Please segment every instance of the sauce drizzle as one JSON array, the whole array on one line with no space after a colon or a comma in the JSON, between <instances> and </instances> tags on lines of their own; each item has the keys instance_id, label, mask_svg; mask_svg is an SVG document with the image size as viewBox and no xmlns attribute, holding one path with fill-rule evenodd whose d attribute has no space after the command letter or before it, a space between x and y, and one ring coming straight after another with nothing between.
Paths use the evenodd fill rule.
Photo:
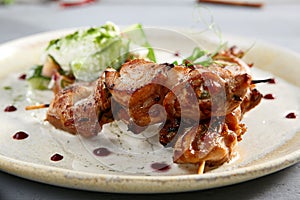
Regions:
<instances>
[{"instance_id":1,"label":"sauce drizzle","mask_svg":"<svg viewBox=\"0 0 300 200\"><path fill-rule=\"evenodd\" d=\"M16 132L13 136L13 139L20 140L26 139L29 135L26 133L22 131L20 131Z\"/></svg>"},{"instance_id":2,"label":"sauce drizzle","mask_svg":"<svg viewBox=\"0 0 300 200\"><path fill-rule=\"evenodd\" d=\"M26 74L22 74L19 76L19 80L25 80L26 78Z\"/></svg>"},{"instance_id":3,"label":"sauce drizzle","mask_svg":"<svg viewBox=\"0 0 300 200\"><path fill-rule=\"evenodd\" d=\"M50 159L53 161L59 161L63 159L63 156L57 153L53 155L52 155Z\"/></svg>"},{"instance_id":4,"label":"sauce drizzle","mask_svg":"<svg viewBox=\"0 0 300 200\"><path fill-rule=\"evenodd\" d=\"M176 51L174 54L174 56L179 57L180 55L179 51Z\"/></svg>"},{"instance_id":5,"label":"sauce drizzle","mask_svg":"<svg viewBox=\"0 0 300 200\"><path fill-rule=\"evenodd\" d=\"M4 110L4 112L13 112L17 110L17 108L15 106L11 105L9 106L7 106Z\"/></svg>"},{"instance_id":6,"label":"sauce drizzle","mask_svg":"<svg viewBox=\"0 0 300 200\"><path fill-rule=\"evenodd\" d=\"M251 84L264 83L275 84L276 83L275 78L267 78L269 79L265 79L253 80L252 79Z\"/></svg>"},{"instance_id":7,"label":"sauce drizzle","mask_svg":"<svg viewBox=\"0 0 300 200\"><path fill-rule=\"evenodd\" d=\"M276 84L276 82L275 78L270 78L268 82L270 84Z\"/></svg>"},{"instance_id":8,"label":"sauce drizzle","mask_svg":"<svg viewBox=\"0 0 300 200\"><path fill-rule=\"evenodd\" d=\"M171 169L171 166L167 164L162 162L163 163L161 163L155 162L157 163L152 163L151 166L151 168L157 171L163 171L161 172L165 171L169 171L167 170Z\"/></svg>"},{"instance_id":9,"label":"sauce drizzle","mask_svg":"<svg viewBox=\"0 0 300 200\"><path fill-rule=\"evenodd\" d=\"M292 112L288 114L287 113L286 118L291 119L295 119L297 117L295 113Z\"/></svg>"},{"instance_id":10,"label":"sauce drizzle","mask_svg":"<svg viewBox=\"0 0 300 200\"><path fill-rule=\"evenodd\" d=\"M273 94L272 94L267 94L262 97L265 99L271 100L276 98L275 97Z\"/></svg>"},{"instance_id":11,"label":"sauce drizzle","mask_svg":"<svg viewBox=\"0 0 300 200\"><path fill-rule=\"evenodd\" d=\"M111 150L110 152L107 148L99 147L101 148L98 148L93 151L94 155L103 157L106 156L110 155L111 154Z\"/></svg>"}]
</instances>

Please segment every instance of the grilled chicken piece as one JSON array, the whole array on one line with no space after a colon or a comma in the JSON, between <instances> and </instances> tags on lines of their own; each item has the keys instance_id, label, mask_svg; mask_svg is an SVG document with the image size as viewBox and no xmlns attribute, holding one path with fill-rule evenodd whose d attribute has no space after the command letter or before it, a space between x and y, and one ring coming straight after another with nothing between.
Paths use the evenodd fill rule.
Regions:
<instances>
[{"instance_id":1,"label":"grilled chicken piece","mask_svg":"<svg viewBox=\"0 0 300 200\"><path fill-rule=\"evenodd\" d=\"M197 69L191 71L188 75L187 79L176 85L166 96L163 103L167 113L172 117L178 117L190 119L198 121L200 119L208 119L212 116L224 116L229 113L230 113L240 105L247 92L251 82L251 76L248 74L239 74L235 76L229 71L226 69L216 69L216 67L204 67L198 66Z\"/></svg>"},{"instance_id":2,"label":"grilled chicken piece","mask_svg":"<svg viewBox=\"0 0 300 200\"><path fill-rule=\"evenodd\" d=\"M238 141L240 141L242 140L242 136L246 131L247 129L245 124L239 122L242 120L243 116L243 114L240 107L237 107L233 112L226 115L225 122L229 130L233 131L236 135Z\"/></svg>"},{"instance_id":3,"label":"grilled chicken piece","mask_svg":"<svg viewBox=\"0 0 300 200\"><path fill-rule=\"evenodd\" d=\"M168 80L167 73L168 68L164 65L157 64L139 59L137 59L126 63L122 66L120 72L110 69L105 71L105 80L107 87L111 93L114 100L123 107L128 114L129 118L128 123L143 127L148 125L161 122L161 120L165 118L164 115L163 109L150 109L154 104L162 105L162 102L168 90L163 84Z\"/></svg>"},{"instance_id":4,"label":"grilled chicken piece","mask_svg":"<svg viewBox=\"0 0 300 200\"><path fill-rule=\"evenodd\" d=\"M188 128L195 124L195 122L193 123L187 123L179 118L172 118L168 117L159 132L159 142L164 146L171 146L173 147L179 136L180 135L185 131L185 128Z\"/></svg>"},{"instance_id":5,"label":"grilled chicken piece","mask_svg":"<svg viewBox=\"0 0 300 200\"><path fill-rule=\"evenodd\" d=\"M248 91L241 104L234 110L226 115L225 122L229 129L235 133L237 137L238 141L242 140L242 136L246 131L246 126L240 122L242 119L244 114L252 109L257 106L260 102L263 96L256 88L252 85ZM160 134L160 143L164 145L164 146L172 144L177 141L176 134L182 134L182 129L193 126L195 122L187 121L181 119L176 117L168 117L166 122L160 131L159 136ZM200 120L200 123L204 121L206 120ZM181 128L181 130L178 129Z\"/></svg>"},{"instance_id":6,"label":"grilled chicken piece","mask_svg":"<svg viewBox=\"0 0 300 200\"><path fill-rule=\"evenodd\" d=\"M96 83L90 85L80 84L76 84L59 91L55 96L51 103L47 113L46 120L50 123L55 127L66 131L73 134L79 134L88 137L93 136L100 132L103 124L113 121L112 113L110 107L110 95L103 82L103 78L99 78Z\"/></svg>"},{"instance_id":7,"label":"grilled chicken piece","mask_svg":"<svg viewBox=\"0 0 300 200\"><path fill-rule=\"evenodd\" d=\"M133 123L132 122L128 113L125 109L112 98L111 101L112 115L113 113L114 120L118 121L119 120L125 123L126 124L128 129L127 130L132 132L136 134L138 134L144 131L147 127L148 126L138 126L137 124Z\"/></svg>"},{"instance_id":8,"label":"grilled chicken piece","mask_svg":"<svg viewBox=\"0 0 300 200\"><path fill-rule=\"evenodd\" d=\"M240 121L236 119L229 125L226 120L234 117L234 115L223 117L222 117L214 117L210 120L203 122L198 125L191 127L181 134L179 138L176 142L174 149L174 157L173 159L175 163L196 163L205 162L206 170L217 167L230 160L233 156L235 152L235 148L237 144L238 137L235 131L239 131L242 135L246 130L244 125L238 123L233 126L235 130L231 130L233 123Z\"/></svg>"},{"instance_id":9,"label":"grilled chicken piece","mask_svg":"<svg viewBox=\"0 0 300 200\"><path fill-rule=\"evenodd\" d=\"M188 72L188 75L183 76L186 77L172 87L172 91L167 94L164 101L164 106L166 109L168 114L171 116L193 119L208 119L212 116L223 116L231 112L240 105L246 94L251 83L250 69L248 65L238 57L243 57L243 52L239 51L236 47L233 47L228 50L218 53L213 58L215 62L206 67L199 65L193 65L192 70Z\"/></svg>"},{"instance_id":10,"label":"grilled chicken piece","mask_svg":"<svg viewBox=\"0 0 300 200\"><path fill-rule=\"evenodd\" d=\"M241 110L242 114L243 114L249 111L258 105L263 97L263 96L255 87L255 85L251 85L251 86L248 91L241 105Z\"/></svg>"}]
</instances>

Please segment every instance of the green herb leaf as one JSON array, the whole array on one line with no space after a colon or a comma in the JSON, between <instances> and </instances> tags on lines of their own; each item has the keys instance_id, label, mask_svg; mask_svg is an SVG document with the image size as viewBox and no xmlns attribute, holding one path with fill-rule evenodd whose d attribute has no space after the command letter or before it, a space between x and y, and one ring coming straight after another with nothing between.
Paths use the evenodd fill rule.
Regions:
<instances>
[{"instance_id":1,"label":"green herb leaf","mask_svg":"<svg viewBox=\"0 0 300 200\"><path fill-rule=\"evenodd\" d=\"M6 90L12 90L12 87L10 86L4 86L3 89Z\"/></svg>"},{"instance_id":2,"label":"green herb leaf","mask_svg":"<svg viewBox=\"0 0 300 200\"><path fill-rule=\"evenodd\" d=\"M181 64L186 65L191 65L198 64L206 67L210 65L213 61L212 56L208 54L208 52L207 51L202 49L198 47L195 47L193 50L192 54L181 62L183 63ZM178 63L176 60L174 63Z\"/></svg>"},{"instance_id":3,"label":"green herb leaf","mask_svg":"<svg viewBox=\"0 0 300 200\"><path fill-rule=\"evenodd\" d=\"M141 46L147 48L148 51L147 56L148 59L154 62L156 62L156 58L154 50L151 45L148 41L145 33L141 24L136 24L129 27L123 31L124 36L133 43Z\"/></svg>"},{"instance_id":4,"label":"green herb leaf","mask_svg":"<svg viewBox=\"0 0 300 200\"><path fill-rule=\"evenodd\" d=\"M191 55L184 60L188 60L189 62L193 62L207 54L207 53L206 51L199 48L200 47L195 47Z\"/></svg>"},{"instance_id":5,"label":"green herb leaf","mask_svg":"<svg viewBox=\"0 0 300 200\"><path fill-rule=\"evenodd\" d=\"M171 64L178 65L179 65L178 62L179 61L175 61Z\"/></svg>"}]
</instances>

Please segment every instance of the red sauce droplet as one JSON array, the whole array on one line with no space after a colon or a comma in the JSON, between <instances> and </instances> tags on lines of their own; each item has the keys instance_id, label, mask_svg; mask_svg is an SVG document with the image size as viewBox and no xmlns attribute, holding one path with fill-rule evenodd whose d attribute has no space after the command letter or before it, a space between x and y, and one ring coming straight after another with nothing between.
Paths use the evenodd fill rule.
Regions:
<instances>
[{"instance_id":1,"label":"red sauce droplet","mask_svg":"<svg viewBox=\"0 0 300 200\"><path fill-rule=\"evenodd\" d=\"M7 106L4 110L4 112L13 112L17 110L17 108L15 106L11 105L9 106Z\"/></svg>"},{"instance_id":2,"label":"red sauce droplet","mask_svg":"<svg viewBox=\"0 0 300 200\"><path fill-rule=\"evenodd\" d=\"M266 94L266 96L265 94L263 98L265 99L269 99L270 100L275 99L275 96L272 94Z\"/></svg>"},{"instance_id":3,"label":"red sauce droplet","mask_svg":"<svg viewBox=\"0 0 300 200\"><path fill-rule=\"evenodd\" d=\"M63 159L63 156L57 153L53 155L53 157L52 155L50 159L53 161L59 161Z\"/></svg>"},{"instance_id":4,"label":"red sauce droplet","mask_svg":"<svg viewBox=\"0 0 300 200\"><path fill-rule=\"evenodd\" d=\"M275 78L270 78L272 79L269 79L268 83L273 84L277 83L276 82Z\"/></svg>"},{"instance_id":5,"label":"red sauce droplet","mask_svg":"<svg viewBox=\"0 0 300 200\"><path fill-rule=\"evenodd\" d=\"M103 156L101 157L106 156L107 156L111 154L111 150L110 152L107 148L98 148L94 150L93 153L97 156Z\"/></svg>"},{"instance_id":6,"label":"red sauce droplet","mask_svg":"<svg viewBox=\"0 0 300 200\"><path fill-rule=\"evenodd\" d=\"M286 118L291 119L295 119L297 117L295 113L292 112L288 114L287 113Z\"/></svg>"},{"instance_id":7,"label":"red sauce droplet","mask_svg":"<svg viewBox=\"0 0 300 200\"><path fill-rule=\"evenodd\" d=\"M21 74L19 77L20 80L25 80L26 78L26 74Z\"/></svg>"},{"instance_id":8,"label":"red sauce droplet","mask_svg":"<svg viewBox=\"0 0 300 200\"><path fill-rule=\"evenodd\" d=\"M22 131L20 131L18 132L13 135L13 139L20 140L26 139L29 135L26 133Z\"/></svg>"},{"instance_id":9,"label":"red sauce droplet","mask_svg":"<svg viewBox=\"0 0 300 200\"><path fill-rule=\"evenodd\" d=\"M151 166L151 168L157 171L168 171L171 167L171 166L165 163L152 163Z\"/></svg>"},{"instance_id":10,"label":"red sauce droplet","mask_svg":"<svg viewBox=\"0 0 300 200\"><path fill-rule=\"evenodd\" d=\"M180 55L180 53L178 51L174 53L174 56L179 57Z\"/></svg>"},{"instance_id":11,"label":"red sauce droplet","mask_svg":"<svg viewBox=\"0 0 300 200\"><path fill-rule=\"evenodd\" d=\"M252 68L254 64L255 63L250 63L248 64L249 68Z\"/></svg>"}]
</instances>

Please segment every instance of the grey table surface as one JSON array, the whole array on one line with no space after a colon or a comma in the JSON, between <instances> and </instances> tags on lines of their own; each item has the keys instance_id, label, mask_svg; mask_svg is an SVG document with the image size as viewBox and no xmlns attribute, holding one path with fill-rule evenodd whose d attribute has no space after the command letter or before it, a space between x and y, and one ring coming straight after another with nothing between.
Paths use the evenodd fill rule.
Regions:
<instances>
[{"instance_id":1,"label":"grey table surface","mask_svg":"<svg viewBox=\"0 0 300 200\"><path fill-rule=\"evenodd\" d=\"M14 39L42 32L72 27L101 25L107 21L125 25L139 22L147 26L162 26L191 28L197 25L193 16L198 5L192 0L147 1L143 0L102 0L93 4L79 7L67 8L61 8L57 2L33 4L18 4L7 6L0 6L0 44ZM29 199L51 200L56 199L130 199L134 198L149 199L222 199L226 198L235 199L263 199L267 200L274 199L300 199L300 163L270 175L246 182L230 186L208 190L173 194L166 194L148 195L99 193L63 188L23 179L0 171L0 200ZM227 34L247 37L256 40L261 40L278 45L296 52L300 53L300 1L290 1L269 0L262 9L209 5L204 5L211 11L215 23L220 27L221 31Z\"/></svg>"}]
</instances>

